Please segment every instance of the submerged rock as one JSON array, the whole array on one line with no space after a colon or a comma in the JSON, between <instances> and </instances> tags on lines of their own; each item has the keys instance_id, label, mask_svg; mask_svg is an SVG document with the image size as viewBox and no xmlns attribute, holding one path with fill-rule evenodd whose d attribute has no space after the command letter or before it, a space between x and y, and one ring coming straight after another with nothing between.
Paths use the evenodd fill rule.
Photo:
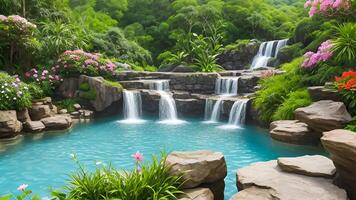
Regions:
<instances>
[{"instance_id":1,"label":"submerged rock","mask_svg":"<svg viewBox=\"0 0 356 200\"><path fill-rule=\"evenodd\" d=\"M40 121L28 121L24 123L24 128L26 132L40 132L44 130L46 128L44 124Z\"/></svg>"},{"instance_id":2,"label":"submerged rock","mask_svg":"<svg viewBox=\"0 0 356 200\"><path fill-rule=\"evenodd\" d=\"M183 196L177 199L180 200L214 200L214 196L212 192L207 188L197 188L193 189L187 189L182 191L186 194L185 195L181 195Z\"/></svg>"},{"instance_id":3,"label":"submerged rock","mask_svg":"<svg viewBox=\"0 0 356 200\"><path fill-rule=\"evenodd\" d=\"M311 156L307 155L305 156L300 157L282 158L278 158L278 165L283 171L293 173L299 174L316 177L321 177L332 178L334 175L336 171L335 167L332 161L328 158L324 156L316 155Z\"/></svg>"},{"instance_id":4,"label":"submerged rock","mask_svg":"<svg viewBox=\"0 0 356 200\"><path fill-rule=\"evenodd\" d=\"M273 161L255 163L249 166L242 168L237 171L237 187L242 191L251 187L257 187L250 190L245 191L245 196L266 196L268 200L272 196L270 199L293 200L348 200L345 190L339 188L333 184L331 179L312 177L284 172L279 167L276 160L271 160ZM257 189L262 189L262 191L258 191Z\"/></svg>"},{"instance_id":5,"label":"submerged rock","mask_svg":"<svg viewBox=\"0 0 356 200\"><path fill-rule=\"evenodd\" d=\"M171 167L171 174L176 175L183 175L183 179L184 183L182 187L185 188L191 188L196 187L204 183L214 183L218 181L222 180L226 177L227 173L227 169L226 164L224 157L222 153L218 152L205 151L181 152L173 152L169 154L166 160L166 164Z\"/></svg>"},{"instance_id":6,"label":"submerged rock","mask_svg":"<svg viewBox=\"0 0 356 200\"><path fill-rule=\"evenodd\" d=\"M300 122L297 120L282 120L278 121L275 121L271 123L270 128L270 134L273 139L284 142L288 143L299 144L310 144L315 143L318 141L318 137L309 129L307 124L302 122Z\"/></svg>"},{"instance_id":7,"label":"submerged rock","mask_svg":"<svg viewBox=\"0 0 356 200\"><path fill-rule=\"evenodd\" d=\"M340 102L336 102L329 100L323 100L314 103L308 107L298 108L295 112L295 117L296 119L305 123L312 129L320 133L326 131L334 130L335 129L342 128L351 121L351 116L346 109L344 103Z\"/></svg>"},{"instance_id":8,"label":"submerged rock","mask_svg":"<svg viewBox=\"0 0 356 200\"><path fill-rule=\"evenodd\" d=\"M323 138L322 136L321 141L325 149L331 154L331 158L335 165L337 172L335 180L337 184L346 189L351 199L356 199L356 133L351 131L339 129L340 130L335 130L328 132L323 133Z\"/></svg>"}]
</instances>

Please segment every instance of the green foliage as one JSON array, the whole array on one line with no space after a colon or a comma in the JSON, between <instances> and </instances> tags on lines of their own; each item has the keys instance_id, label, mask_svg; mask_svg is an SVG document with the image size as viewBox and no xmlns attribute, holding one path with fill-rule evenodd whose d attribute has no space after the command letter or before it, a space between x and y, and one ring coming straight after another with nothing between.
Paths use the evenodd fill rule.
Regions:
<instances>
[{"instance_id":1,"label":"green foliage","mask_svg":"<svg viewBox=\"0 0 356 200\"><path fill-rule=\"evenodd\" d=\"M352 22L344 24L337 26L336 29L336 33L337 31L336 37L333 41L333 46L334 44L332 51L334 55L335 53L335 60L341 65L345 65L352 66L356 65L356 23L350 23Z\"/></svg>"},{"instance_id":2,"label":"green foliage","mask_svg":"<svg viewBox=\"0 0 356 200\"><path fill-rule=\"evenodd\" d=\"M229 51L238 51L242 48L244 47L252 41L250 40L247 39L243 40L238 40L233 43L226 46L226 48L225 46L223 50L224 52Z\"/></svg>"},{"instance_id":3,"label":"green foliage","mask_svg":"<svg viewBox=\"0 0 356 200\"><path fill-rule=\"evenodd\" d=\"M0 72L0 110L21 110L25 108L31 107L32 103L31 102L32 98L30 93L29 90L28 85L18 80L17 81L15 77L12 77L5 73Z\"/></svg>"},{"instance_id":4,"label":"green foliage","mask_svg":"<svg viewBox=\"0 0 356 200\"><path fill-rule=\"evenodd\" d=\"M165 65L169 64L176 65L185 64L185 62L188 56L188 54L183 51L179 52L178 52L175 54L169 51L168 51L161 53L158 57L159 60L161 60L161 65Z\"/></svg>"},{"instance_id":5,"label":"green foliage","mask_svg":"<svg viewBox=\"0 0 356 200\"><path fill-rule=\"evenodd\" d=\"M78 99L74 98L70 98L68 99L63 99L65 100L55 102L55 104L58 108L59 109L65 109L70 113L76 111L75 107L73 106L78 103Z\"/></svg>"},{"instance_id":6,"label":"green foliage","mask_svg":"<svg viewBox=\"0 0 356 200\"><path fill-rule=\"evenodd\" d=\"M287 97L284 101L278 108L273 115L272 119L275 120L289 120L294 119L294 111L298 108L302 107L309 106L312 102L311 98L306 88L304 89L300 89L296 91L289 93Z\"/></svg>"},{"instance_id":7,"label":"green foliage","mask_svg":"<svg viewBox=\"0 0 356 200\"><path fill-rule=\"evenodd\" d=\"M28 84L28 88L31 95L34 99L40 99L45 97L46 96L44 92L41 87L41 86L34 82Z\"/></svg>"},{"instance_id":8,"label":"green foliage","mask_svg":"<svg viewBox=\"0 0 356 200\"><path fill-rule=\"evenodd\" d=\"M33 200L41 200L41 198L37 195L32 195L32 191L27 189L23 190L21 194L16 195L16 196L12 194L9 194L4 196L0 196L0 200L9 200L13 199L20 200L28 200L26 199Z\"/></svg>"},{"instance_id":9,"label":"green foliage","mask_svg":"<svg viewBox=\"0 0 356 200\"><path fill-rule=\"evenodd\" d=\"M349 111L350 111L351 114L356 114L356 91L354 90L340 90L339 92L341 95L343 99L343 100L347 106Z\"/></svg>"},{"instance_id":10,"label":"green foliage","mask_svg":"<svg viewBox=\"0 0 356 200\"><path fill-rule=\"evenodd\" d=\"M356 133L356 117L355 115L352 119L352 121L344 128L351 131L352 131Z\"/></svg>"},{"instance_id":11,"label":"green foliage","mask_svg":"<svg viewBox=\"0 0 356 200\"><path fill-rule=\"evenodd\" d=\"M325 20L315 17L311 18L305 18L298 23L295 29L293 36L294 42L300 42L304 44L304 46L306 46L311 43L314 39L314 36L311 34L316 31L317 31L323 22Z\"/></svg>"},{"instance_id":12,"label":"green foliage","mask_svg":"<svg viewBox=\"0 0 356 200\"><path fill-rule=\"evenodd\" d=\"M82 98L88 100L95 100L97 96L97 94L95 88L90 87L89 83L88 82L84 82L80 84L79 88L81 92L80 93L80 98Z\"/></svg>"},{"instance_id":13,"label":"green foliage","mask_svg":"<svg viewBox=\"0 0 356 200\"><path fill-rule=\"evenodd\" d=\"M99 167L93 172L88 171L85 167L79 164L79 171L76 173L70 176L69 185L66 187L68 192L67 199L86 199L90 200L111 199L128 199L132 200L149 199L155 200L162 199L177 199L177 195L182 193L179 188L181 178L178 176L171 176L169 173L169 168L164 164L166 157L164 156L159 160L155 157L152 158L152 164L145 164L141 165L140 170L135 170L131 172L124 171L120 171L111 166L105 167Z\"/></svg>"},{"instance_id":14,"label":"green foliage","mask_svg":"<svg viewBox=\"0 0 356 200\"><path fill-rule=\"evenodd\" d=\"M278 58L279 58L281 63L284 63L292 61L293 59L301 56L302 43L294 43L296 44L288 45L280 49L278 53Z\"/></svg>"},{"instance_id":15,"label":"green foliage","mask_svg":"<svg viewBox=\"0 0 356 200\"><path fill-rule=\"evenodd\" d=\"M104 84L109 85L107 86L115 87L119 89L122 89L123 88L121 84L118 82L114 81L104 80Z\"/></svg>"},{"instance_id":16,"label":"green foliage","mask_svg":"<svg viewBox=\"0 0 356 200\"><path fill-rule=\"evenodd\" d=\"M278 109L288 98L290 93L297 90L303 86L301 82L302 76L297 72L303 59L302 58L298 58L289 63L282 66L286 73L279 75L277 75L260 80L261 89L256 93L256 98L254 101L254 105L260 113L260 119L264 122L270 122L275 113ZM293 103L286 103L285 108ZM276 115L277 118L282 115Z\"/></svg>"},{"instance_id":17,"label":"green foliage","mask_svg":"<svg viewBox=\"0 0 356 200\"><path fill-rule=\"evenodd\" d=\"M302 80L303 84L313 86L324 85L326 82L333 81L335 77L341 75L343 71L345 71L344 67L337 66L333 66L326 63L321 63L323 64L319 64L319 66L309 71L302 71L300 72L304 75L303 76Z\"/></svg>"}]
</instances>

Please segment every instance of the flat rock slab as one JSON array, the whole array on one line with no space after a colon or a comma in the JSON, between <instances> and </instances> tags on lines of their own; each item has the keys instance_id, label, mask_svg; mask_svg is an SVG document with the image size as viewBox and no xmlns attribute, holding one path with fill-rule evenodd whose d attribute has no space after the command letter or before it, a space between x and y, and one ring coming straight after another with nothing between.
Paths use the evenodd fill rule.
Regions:
<instances>
[{"instance_id":1,"label":"flat rock slab","mask_svg":"<svg viewBox=\"0 0 356 200\"><path fill-rule=\"evenodd\" d=\"M183 191L186 194L181 196L183 197L179 198L179 200L214 200L214 196L210 189L206 188L197 188L193 189L187 189Z\"/></svg>"},{"instance_id":2,"label":"flat rock slab","mask_svg":"<svg viewBox=\"0 0 356 200\"><path fill-rule=\"evenodd\" d=\"M239 192L231 198L229 199L232 200L275 200L274 195L275 197L275 191L270 189L265 189L253 186L250 187Z\"/></svg>"},{"instance_id":3,"label":"flat rock slab","mask_svg":"<svg viewBox=\"0 0 356 200\"><path fill-rule=\"evenodd\" d=\"M57 116L45 118L40 121L45 125L46 129L51 130L62 130L70 128L72 124L72 120L70 117L62 115L55 115Z\"/></svg>"},{"instance_id":4,"label":"flat rock slab","mask_svg":"<svg viewBox=\"0 0 356 200\"><path fill-rule=\"evenodd\" d=\"M282 158L278 158L278 164L279 166L283 171L293 173L300 174L308 176L319 177L331 178L335 175L336 169L332 161L328 158L324 156L316 155L311 156L307 155L305 156L300 157Z\"/></svg>"},{"instance_id":5,"label":"flat rock slab","mask_svg":"<svg viewBox=\"0 0 356 200\"><path fill-rule=\"evenodd\" d=\"M312 129L316 131L321 133L325 131L330 131L335 129L344 128L345 125L351 121L351 116L348 112L343 102L336 102L329 100L323 100L314 103L307 107L298 108L295 112L295 118L300 121L306 123Z\"/></svg>"},{"instance_id":6,"label":"flat rock slab","mask_svg":"<svg viewBox=\"0 0 356 200\"><path fill-rule=\"evenodd\" d=\"M273 139L283 142L295 144L310 144L315 143L318 141L318 137L309 129L307 124L299 121L297 120L282 120L278 121L275 121L271 123L270 128L270 134Z\"/></svg>"},{"instance_id":7,"label":"flat rock slab","mask_svg":"<svg viewBox=\"0 0 356 200\"><path fill-rule=\"evenodd\" d=\"M223 154L219 152L214 152L202 150L203 151L183 152L173 152L167 156L166 163L167 166L171 167L171 175L183 175L183 179L184 183L182 187L185 188L193 188L200 185L204 183L213 183L221 180L225 178L227 174L227 169L225 160Z\"/></svg>"},{"instance_id":8,"label":"flat rock slab","mask_svg":"<svg viewBox=\"0 0 356 200\"><path fill-rule=\"evenodd\" d=\"M40 121L27 121L29 122L25 122L24 125L24 129L28 132L40 132L46 128L44 124Z\"/></svg>"},{"instance_id":9,"label":"flat rock slab","mask_svg":"<svg viewBox=\"0 0 356 200\"><path fill-rule=\"evenodd\" d=\"M237 171L237 180L238 188L241 190L247 189L253 186L264 189L263 194L266 195L266 189L268 189L269 194L275 198L272 199L295 200L348 200L346 192L333 184L331 179L312 177L284 172L279 168L276 160L271 160L273 161L255 163L247 167L242 168Z\"/></svg>"},{"instance_id":10,"label":"flat rock slab","mask_svg":"<svg viewBox=\"0 0 356 200\"><path fill-rule=\"evenodd\" d=\"M356 199L356 133L351 131L339 129L340 130L335 130L328 132L323 133L323 138L322 136L321 141L325 149L331 154L331 158L333 161L337 170L336 183L342 186L347 190L349 194L351 199Z\"/></svg>"}]
</instances>

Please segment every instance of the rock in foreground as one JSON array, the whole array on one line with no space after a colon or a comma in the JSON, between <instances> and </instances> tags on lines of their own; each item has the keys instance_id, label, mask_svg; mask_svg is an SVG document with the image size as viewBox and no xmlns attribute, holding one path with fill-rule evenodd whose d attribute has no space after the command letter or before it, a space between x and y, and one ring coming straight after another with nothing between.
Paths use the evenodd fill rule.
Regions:
<instances>
[{"instance_id":1,"label":"rock in foreground","mask_svg":"<svg viewBox=\"0 0 356 200\"><path fill-rule=\"evenodd\" d=\"M17 133L21 132L22 128L22 124L21 122L17 120L17 115L15 110L11 110L7 111L0 111L0 138L4 138L11 137L15 136Z\"/></svg>"},{"instance_id":2,"label":"rock in foreground","mask_svg":"<svg viewBox=\"0 0 356 200\"><path fill-rule=\"evenodd\" d=\"M192 152L173 152L169 154L166 160L166 164L171 167L171 173L174 175L183 175L183 182L184 180L183 188L193 188L200 185L204 183L212 183L216 182L225 178L227 174L227 169L225 160L223 154L219 152L203 151L196 151Z\"/></svg>"},{"instance_id":3,"label":"rock in foreground","mask_svg":"<svg viewBox=\"0 0 356 200\"><path fill-rule=\"evenodd\" d=\"M272 196L272 199L291 200L347 200L347 196L345 191L332 184L332 179L312 177L284 172L279 168L276 160L266 162L259 162L246 167L242 168L237 171L237 182L239 190L244 190L254 186L264 190L262 191L251 190L249 194L244 194L247 196L258 196L254 199L258 199L262 195L267 197ZM245 193L250 191L248 189Z\"/></svg>"},{"instance_id":4,"label":"rock in foreground","mask_svg":"<svg viewBox=\"0 0 356 200\"><path fill-rule=\"evenodd\" d=\"M40 121L45 125L45 126L47 130L62 130L70 128L72 124L72 120L71 117L63 115L55 115L57 116L45 118Z\"/></svg>"},{"instance_id":5,"label":"rock in foreground","mask_svg":"<svg viewBox=\"0 0 356 200\"><path fill-rule=\"evenodd\" d=\"M328 158L323 156L317 155L311 156L307 155L307 156L298 157L294 158L278 158L278 164L279 166L283 171L293 173L305 175L309 176L320 177L332 178L334 175L336 171L335 167L332 161Z\"/></svg>"},{"instance_id":6,"label":"rock in foreground","mask_svg":"<svg viewBox=\"0 0 356 200\"><path fill-rule=\"evenodd\" d=\"M331 155L331 159L332 159L335 165L337 172L335 180L337 184L341 186L347 190L349 195L351 199L356 199L356 133L351 131L345 130L334 130L329 132L325 132L321 140L324 147Z\"/></svg>"},{"instance_id":7,"label":"rock in foreground","mask_svg":"<svg viewBox=\"0 0 356 200\"><path fill-rule=\"evenodd\" d=\"M187 189L182 192L185 192L185 195L182 195L182 197L178 199L181 200L214 200L214 196L212 192L207 188L197 188L193 189Z\"/></svg>"},{"instance_id":8,"label":"rock in foreground","mask_svg":"<svg viewBox=\"0 0 356 200\"><path fill-rule=\"evenodd\" d=\"M295 111L295 115L296 119L305 123L312 129L320 133L344 127L348 123L351 121L351 116L346 109L344 103L340 102L336 102L329 100L323 100L314 103L307 107L299 108Z\"/></svg>"}]
</instances>

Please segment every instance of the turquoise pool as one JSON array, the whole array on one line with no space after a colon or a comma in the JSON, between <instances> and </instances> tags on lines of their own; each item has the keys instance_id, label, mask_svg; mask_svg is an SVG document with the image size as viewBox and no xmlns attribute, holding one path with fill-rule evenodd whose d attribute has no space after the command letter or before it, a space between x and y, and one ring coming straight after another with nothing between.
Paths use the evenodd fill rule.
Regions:
<instances>
[{"instance_id":1,"label":"turquoise pool","mask_svg":"<svg viewBox=\"0 0 356 200\"><path fill-rule=\"evenodd\" d=\"M202 123L200 119L185 119L187 123L176 125L170 125L158 123L153 119L147 119L145 123L139 124L125 124L117 122L121 117L116 117L103 119L85 124L79 124L67 133L30 136L26 137L19 143L8 147L6 151L0 152L0 195L16 191L17 186L23 183L28 184L30 189L42 195L47 195L50 187L59 188L65 184L68 176L76 167L69 155L76 153L80 161L89 166L94 166L97 161L105 163L111 162L114 166L131 169L134 164L131 155L137 151L142 152L146 159L164 149L168 151L177 150L193 150L206 149L223 152L227 161L228 171L228 176L225 180L226 184L226 199L236 193L235 178L236 170L253 162L270 160L282 156L298 156L308 154L325 154L320 148L303 146L287 145L271 140L265 130L259 129L255 127L247 126L241 129L221 129L217 127L223 124L212 124Z\"/></svg>"}]
</instances>

